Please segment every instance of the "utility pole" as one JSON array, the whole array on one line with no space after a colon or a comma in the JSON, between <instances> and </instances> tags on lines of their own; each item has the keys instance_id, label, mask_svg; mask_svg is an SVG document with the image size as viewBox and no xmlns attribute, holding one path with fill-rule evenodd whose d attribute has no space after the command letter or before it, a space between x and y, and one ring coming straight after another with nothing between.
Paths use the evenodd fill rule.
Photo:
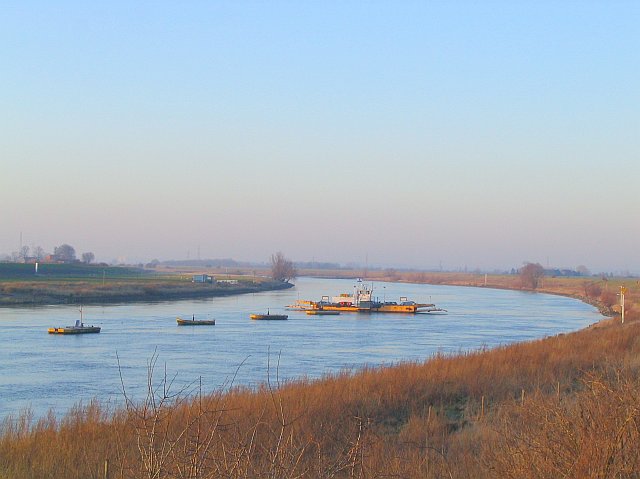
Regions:
<instances>
[{"instance_id":1,"label":"utility pole","mask_svg":"<svg viewBox=\"0 0 640 479\"><path fill-rule=\"evenodd\" d=\"M625 304L624 297L627 290L628 289L624 286L620 286L620 295L621 315L621 324L624 324L625 312Z\"/></svg>"}]
</instances>

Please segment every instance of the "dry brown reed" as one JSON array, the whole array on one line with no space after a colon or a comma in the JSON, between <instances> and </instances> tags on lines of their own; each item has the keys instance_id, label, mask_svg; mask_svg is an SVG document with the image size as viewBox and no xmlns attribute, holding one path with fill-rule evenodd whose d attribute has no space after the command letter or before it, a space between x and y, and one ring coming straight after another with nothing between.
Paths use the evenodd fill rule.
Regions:
<instances>
[{"instance_id":1,"label":"dry brown reed","mask_svg":"<svg viewBox=\"0 0 640 479\"><path fill-rule=\"evenodd\" d=\"M586 374L581 380L583 388L570 397L547 395L537 393L523 404L504 405L496 421L495 446L491 449L484 448L482 461L497 477L525 479L559 477L584 478L625 478L638 477L640 469L640 450L637 446L640 435L640 394L637 371L615 369Z\"/></svg>"}]
</instances>

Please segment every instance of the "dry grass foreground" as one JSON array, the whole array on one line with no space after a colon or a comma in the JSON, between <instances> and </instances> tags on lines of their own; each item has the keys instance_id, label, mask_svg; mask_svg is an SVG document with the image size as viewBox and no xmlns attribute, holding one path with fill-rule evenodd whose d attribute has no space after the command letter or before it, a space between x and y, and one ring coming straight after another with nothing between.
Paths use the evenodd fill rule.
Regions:
<instances>
[{"instance_id":1,"label":"dry grass foreground","mask_svg":"<svg viewBox=\"0 0 640 479\"><path fill-rule=\"evenodd\" d=\"M149 364L150 385L147 399L117 411L105 411L96 403L77 408L59 421L52 416L33 422L27 414L4 421L0 434L0 478L255 478L259 477L356 478L637 478L640 467L640 354L640 324L633 319L622 325L615 321L606 326L486 351L469 352L452 357L437 355L424 362L368 369L313 381L301 380L286 384L266 384L258 390L236 389L226 393L200 394L199 390L172 392L165 376L158 377L153 357Z\"/></svg>"}]
</instances>

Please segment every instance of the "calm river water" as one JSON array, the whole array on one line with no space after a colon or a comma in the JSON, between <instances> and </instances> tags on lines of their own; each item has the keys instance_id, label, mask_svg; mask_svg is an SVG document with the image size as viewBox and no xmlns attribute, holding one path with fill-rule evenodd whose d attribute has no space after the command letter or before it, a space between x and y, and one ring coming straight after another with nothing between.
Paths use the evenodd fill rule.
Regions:
<instances>
[{"instance_id":1,"label":"calm river water","mask_svg":"<svg viewBox=\"0 0 640 479\"><path fill-rule=\"evenodd\" d=\"M44 415L51 407L60 416L76 403L96 398L112 406L123 405L121 374L128 394L138 400L146 393L147 365L155 353L158 357L155 379L162 379L165 368L170 379L175 377L174 390L200 379L204 391L218 390L233 385L255 385L277 376L281 380L305 376L316 378L328 373L370 365L390 364L408 360L422 360L437 352L451 353L527 340L580 329L602 318L594 308L575 300L557 296L478 288L385 283L374 283L374 295L382 300L397 301L401 295L419 302L432 302L449 311L446 315L356 314L316 317L289 310L289 321L251 321L248 314L258 312L285 313L285 306L299 299L319 300L322 296L353 292L354 280L298 278L294 289L196 301L86 306L83 311L85 323L102 326L101 334L70 336L49 335L46 328L73 324L80 317L77 306L0 309L0 419L30 407L36 416ZM177 327L175 318L193 316L201 319L216 318L216 326Z\"/></svg>"}]
</instances>

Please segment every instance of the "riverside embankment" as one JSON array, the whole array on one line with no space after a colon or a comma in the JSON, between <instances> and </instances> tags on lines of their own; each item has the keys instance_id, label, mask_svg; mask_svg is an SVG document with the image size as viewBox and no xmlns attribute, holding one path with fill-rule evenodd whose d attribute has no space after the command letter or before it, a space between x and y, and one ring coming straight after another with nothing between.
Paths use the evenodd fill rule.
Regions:
<instances>
[{"instance_id":1,"label":"riverside embankment","mask_svg":"<svg viewBox=\"0 0 640 479\"><path fill-rule=\"evenodd\" d=\"M36 275L33 265L11 264L0 264L0 306L21 306L71 304L105 304L135 302L171 301L191 299L201 299L291 288L292 284L285 282L272 280L264 276L249 275L235 276L225 275L223 281L207 283L193 283L191 273L179 272L158 274L154 272L137 268L117 267L102 267L90 265L80 265L50 264L42 265Z\"/></svg>"},{"instance_id":2,"label":"riverside embankment","mask_svg":"<svg viewBox=\"0 0 640 479\"><path fill-rule=\"evenodd\" d=\"M198 284L177 280L147 280L133 280L111 281L105 285L82 281L25 282L6 284L0 283L0 306L19 306L70 304L102 304L136 302L172 301L191 299L201 299L291 288L293 284L276 281L252 281L239 280L237 284Z\"/></svg>"}]
</instances>

